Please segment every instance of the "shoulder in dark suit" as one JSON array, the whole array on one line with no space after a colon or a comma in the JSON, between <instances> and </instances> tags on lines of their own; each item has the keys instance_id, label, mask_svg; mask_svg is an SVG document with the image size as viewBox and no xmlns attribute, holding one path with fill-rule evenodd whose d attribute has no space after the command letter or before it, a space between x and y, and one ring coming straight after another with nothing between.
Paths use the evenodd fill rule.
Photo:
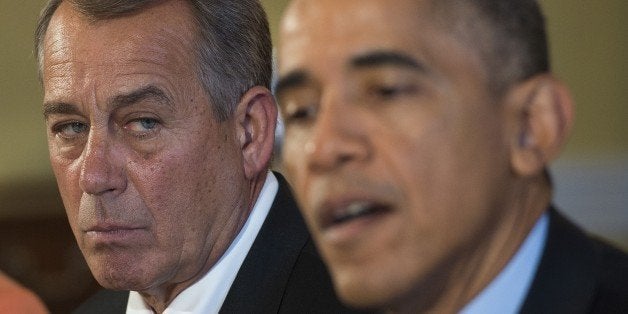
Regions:
<instances>
[{"instance_id":1,"label":"shoulder in dark suit","mask_svg":"<svg viewBox=\"0 0 628 314\"><path fill-rule=\"evenodd\" d=\"M335 296L329 275L317 252L294 200L288 185L282 176L275 173L279 183L279 189L270 211L252 247L242 265L221 309L220 313L348 313L353 312L342 306ZM128 292L118 292L103 290L89 299L77 309L74 313L124 313L128 299Z\"/></svg>"},{"instance_id":2,"label":"shoulder in dark suit","mask_svg":"<svg viewBox=\"0 0 628 314\"><path fill-rule=\"evenodd\" d=\"M553 209L551 209L548 237L540 265L521 312L528 313L628 313L628 255L621 251L597 239L589 237L581 230Z\"/></svg>"}]
</instances>

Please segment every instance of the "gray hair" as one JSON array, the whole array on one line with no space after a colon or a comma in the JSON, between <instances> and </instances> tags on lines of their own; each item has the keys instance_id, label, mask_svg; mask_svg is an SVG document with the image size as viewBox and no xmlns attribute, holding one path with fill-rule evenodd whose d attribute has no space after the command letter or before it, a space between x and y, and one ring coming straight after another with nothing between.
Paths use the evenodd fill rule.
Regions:
<instances>
[{"instance_id":1,"label":"gray hair","mask_svg":"<svg viewBox=\"0 0 628 314\"><path fill-rule=\"evenodd\" d=\"M194 12L194 22L197 29L197 38L194 42L194 49L196 54L200 80L213 105L214 113L219 121L223 121L231 117L242 95L253 86L263 86L270 89L272 72L272 46L267 18L263 8L258 0L187 0ZM160 2L159 0L67 0L75 9L91 19L102 20L128 15ZM39 69L40 80L43 72L43 44L50 21L57 8L63 0L50 0L41 13L35 33L35 48Z\"/></svg>"}]
</instances>

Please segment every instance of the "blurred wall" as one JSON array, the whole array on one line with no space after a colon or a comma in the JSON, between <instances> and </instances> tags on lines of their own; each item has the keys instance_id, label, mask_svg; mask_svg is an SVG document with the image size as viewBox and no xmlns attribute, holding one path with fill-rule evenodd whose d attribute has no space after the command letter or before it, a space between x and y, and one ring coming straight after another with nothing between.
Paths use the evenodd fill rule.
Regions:
<instances>
[{"instance_id":1,"label":"blurred wall","mask_svg":"<svg viewBox=\"0 0 628 314\"><path fill-rule=\"evenodd\" d=\"M628 1L618 0L576 1L560 0L540 0L546 12L552 60L554 72L570 86L576 103L576 120L573 135L563 155L552 165L555 187L555 203L574 220L588 230L601 235L628 250L628 37L628 23L625 18L628 13Z\"/></svg>"},{"instance_id":2,"label":"blurred wall","mask_svg":"<svg viewBox=\"0 0 628 314\"><path fill-rule=\"evenodd\" d=\"M0 189L5 190L17 181L21 182L35 180L50 176L44 131L43 118L40 107L41 99L41 90L37 80L35 62L32 52L33 48L33 33L38 12L44 2L39 0L14 1L10 0L0 0Z\"/></svg>"}]
</instances>

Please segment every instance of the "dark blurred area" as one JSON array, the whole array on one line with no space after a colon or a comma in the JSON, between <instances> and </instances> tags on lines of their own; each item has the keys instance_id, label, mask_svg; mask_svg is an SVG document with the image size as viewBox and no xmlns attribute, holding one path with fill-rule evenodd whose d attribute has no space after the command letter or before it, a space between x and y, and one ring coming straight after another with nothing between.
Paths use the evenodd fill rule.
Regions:
<instances>
[{"instance_id":1,"label":"dark blurred area","mask_svg":"<svg viewBox=\"0 0 628 314\"><path fill-rule=\"evenodd\" d=\"M64 213L63 206L53 181L41 182L12 186L8 189L0 189L0 204L5 208L12 208L12 213L37 212L58 213L58 215L32 216L3 216L0 220L0 269L25 286L33 291L41 298L52 313L68 313L96 290L99 286L93 278L77 246Z\"/></svg>"}]
</instances>

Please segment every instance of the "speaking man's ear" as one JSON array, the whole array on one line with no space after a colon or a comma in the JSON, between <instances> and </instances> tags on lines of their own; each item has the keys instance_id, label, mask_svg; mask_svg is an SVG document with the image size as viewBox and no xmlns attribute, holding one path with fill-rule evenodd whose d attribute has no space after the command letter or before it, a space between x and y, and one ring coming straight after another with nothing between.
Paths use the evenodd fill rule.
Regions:
<instances>
[{"instance_id":1,"label":"speaking man's ear","mask_svg":"<svg viewBox=\"0 0 628 314\"><path fill-rule=\"evenodd\" d=\"M277 121L277 107L274 98L268 89L260 86L255 86L247 91L241 98L236 110L235 115L236 131L242 153L244 166L245 174L248 179L252 179L267 169L271 159L273 151L275 129Z\"/></svg>"},{"instance_id":2,"label":"speaking man's ear","mask_svg":"<svg viewBox=\"0 0 628 314\"><path fill-rule=\"evenodd\" d=\"M518 176L530 176L541 173L549 163L560 153L570 134L574 118L574 105L568 88L556 78L548 74L536 76L514 86L508 93L506 97L506 102L509 125L509 138L511 157L511 167Z\"/></svg>"}]
</instances>

